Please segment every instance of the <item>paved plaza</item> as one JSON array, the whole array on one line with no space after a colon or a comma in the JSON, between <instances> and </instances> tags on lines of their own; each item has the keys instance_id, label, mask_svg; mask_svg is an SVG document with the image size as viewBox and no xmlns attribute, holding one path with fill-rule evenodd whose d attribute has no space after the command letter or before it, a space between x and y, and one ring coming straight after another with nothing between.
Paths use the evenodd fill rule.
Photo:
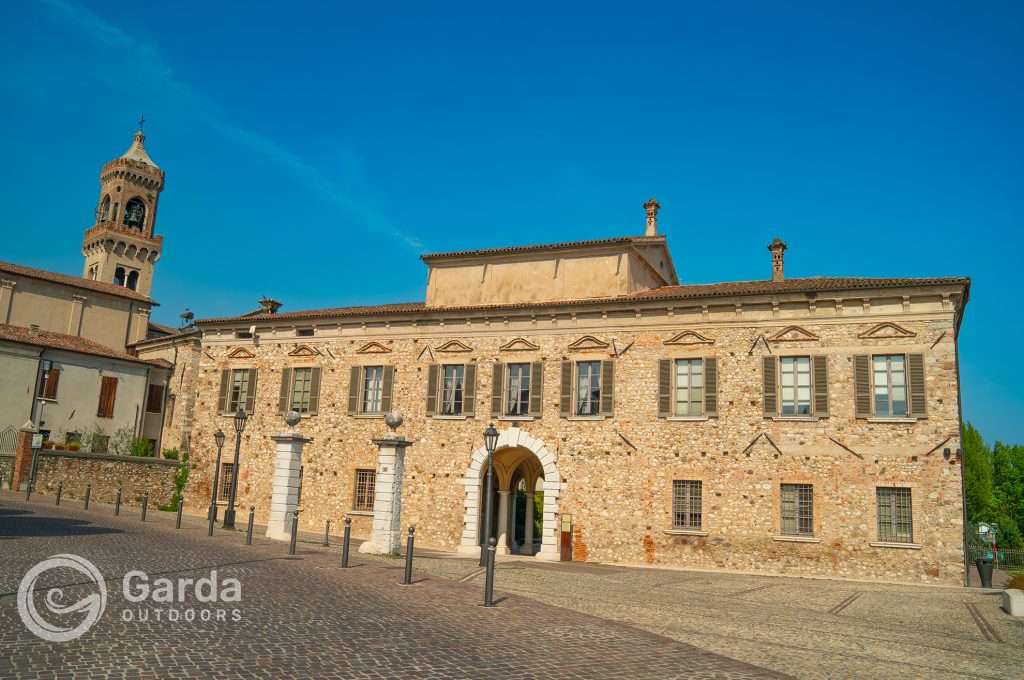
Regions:
<instances>
[{"instance_id":1,"label":"paved plaza","mask_svg":"<svg viewBox=\"0 0 1024 680\"><path fill-rule=\"evenodd\" d=\"M1003 678L1024 677L1024 625L998 610L998 595L987 591L572 564L507 559L497 569L498 608L482 609L482 575L475 562L424 551L415 558L415 586L401 587L402 561L353 554L349 571L338 569L338 545L322 549L313 535L300 542L297 556L288 558L286 545L261 539L246 547L241 533L219 531L207 538L204 522L191 518L176 532L172 515L150 511L150 521L141 524L135 507L114 518L108 505L83 511L78 501L54 507L50 499L0 495L0 678L115 677L158 677L477 678L683 678L852 677ZM93 628L75 641L50 644L32 635L20 621L15 602L20 579L35 563L56 553L74 553L94 562L106 579L109 596L106 613ZM175 578L206 576L212 568L243 583L238 621L156 621L157 604L131 604L121 594L121 577L132 568ZM65 601L74 602L88 594L90 585L72 578L64 582ZM122 620L124 611L141 609L150 609L148 622ZM193 597L168 607L181 609L209 607Z\"/></svg>"}]
</instances>

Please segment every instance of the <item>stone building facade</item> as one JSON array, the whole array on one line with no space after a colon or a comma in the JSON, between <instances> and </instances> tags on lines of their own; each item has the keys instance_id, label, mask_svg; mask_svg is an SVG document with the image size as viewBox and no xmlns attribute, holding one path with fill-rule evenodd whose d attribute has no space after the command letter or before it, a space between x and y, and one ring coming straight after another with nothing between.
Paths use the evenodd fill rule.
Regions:
<instances>
[{"instance_id":1,"label":"stone building facade","mask_svg":"<svg viewBox=\"0 0 1024 680\"><path fill-rule=\"evenodd\" d=\"M957 336L969 290L968 279L784 278L782 242L773 242L770 280L680 286L664 236L657 234L657 203L651 200L644 236L423 256L429 269L427 302L281 313L276 303L245 315L199 321L200 348L186 372L195 389L189 427L193 468L186 494L188 510L203 513L212 491L217 429L233 434L230 414L242 407L250 414L241 445L238 505L255 505L258 521L268 517L274 462L273 436L284 429L282 413L293 408L304 412L298 430L311 440L302 454L301 527L322 530L324 520L352 516L357 537L370 533L378 439L384 432L383 413L401 410L407 439L401 523L416 525L419 545L474 554L481 542L485 427L492 421L501 433L496 454L495 532L500 550L563 559L950 584L964 582L963 523ZM235 451L228 445L222 462L232 465ZM143 342L138 354L149 357L153 343ZM226 497L227 467L217 496Z\"/></svg>"}]
</instances>

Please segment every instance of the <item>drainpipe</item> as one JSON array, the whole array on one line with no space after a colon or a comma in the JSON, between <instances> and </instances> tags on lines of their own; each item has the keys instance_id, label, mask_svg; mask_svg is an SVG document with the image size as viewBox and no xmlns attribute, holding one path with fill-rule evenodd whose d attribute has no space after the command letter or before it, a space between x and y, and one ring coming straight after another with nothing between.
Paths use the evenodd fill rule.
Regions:
<instances>
[{"instance_id":1,"label":"drainpipe","mask_svg":"<svg viewBox=\"0 0 1024 680\"><path fill-rule=\"evenodd\" d=\"M964 577L965 587L970 587L970 555L968 545L968 523L967 504L965 484L965 474L963 446L962 442L963 426L963 415L962 382L960 372L959 333L969 295L969 283L965 288L959 309L956 315L954 333L955 364L957 376L958 404L958 421L959 425L958 438L960 453L960 461L962 512L962 534L965 572Z\"/></svg>"}]
</instances>

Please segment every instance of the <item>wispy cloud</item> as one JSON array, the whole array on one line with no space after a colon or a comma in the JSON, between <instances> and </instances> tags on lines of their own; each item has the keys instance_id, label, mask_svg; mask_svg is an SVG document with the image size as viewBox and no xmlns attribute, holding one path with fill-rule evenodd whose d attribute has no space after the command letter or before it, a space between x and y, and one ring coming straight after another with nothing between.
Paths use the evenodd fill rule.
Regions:
<instances>
[{"instance_id":1,"label":"wispy cloud","mask_svg":"<svg viewBox=\"0 0 1024 680\"><path fill-rule=\"evenodd\" d=\"M231 120L217 105L189 84L179 79L161 56L155 45L135 38L82 5L68 0L38 0L56 20L72 27L92 41L103 47L128 53L133 64L145 77L199 120L226 138L251 151L261 155L297 180L303 185L337 207L359 225L394 238L415 251L423 251L424 245L419 239L397 227L380 211L346 191L316 167L271 138L239 125Z\"/></svg>"}]
</instances>

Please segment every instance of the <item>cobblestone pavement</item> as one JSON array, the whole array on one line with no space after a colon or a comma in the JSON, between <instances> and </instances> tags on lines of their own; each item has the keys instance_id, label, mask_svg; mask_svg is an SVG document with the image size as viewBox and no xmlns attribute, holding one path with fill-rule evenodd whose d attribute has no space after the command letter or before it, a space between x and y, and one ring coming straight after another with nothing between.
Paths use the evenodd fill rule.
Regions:
<instances>
[{"instance_id":1,"label":"cobblestone pavement","mask_svg":"<svg viewBox=\"0 0 1024 680\"><path fill-rule=\"evenodd\" d=\"M173 528L173 517L151 510L149 522L140 523L136 507L115 518L107 505L83 511L77 501L54 507L50 498L26 503L13 494L0 494L0 678L185 678L479 678L766 678L786 676L714 654L634 627L508 594L495 609L482 608L480 585L419 574L413 586L401 587L401 562L353 555L353 569L338 569L338 551L301 542L297 557L288 558L286 545L258 539L253 547L245 546L242 533L219 531L209 539L203 522L190 519L180 531ZM27 631L16 609L16 593L22 577L36 562L57 553L73 553L94 562L106 580L108 599L105 614L83 637L64 643L45 642ZM122 595L122 576L131 569L144 570L151 578L206 577L214 567L221 582L232 576L242 583L241 603L201 603L191 589L185 602L132 604ZM41 585L63 587L63 603L73 603L97 591L97 587L68 569L45 573ZM226 609L225 620L200 621L202 609ZM171 609L183 617L189 609L197 611L197 620L169 622ZM232 621L236 607L241 620ZM135 620L123 620L127 611Z\"/></svg>"}]
</instances>

